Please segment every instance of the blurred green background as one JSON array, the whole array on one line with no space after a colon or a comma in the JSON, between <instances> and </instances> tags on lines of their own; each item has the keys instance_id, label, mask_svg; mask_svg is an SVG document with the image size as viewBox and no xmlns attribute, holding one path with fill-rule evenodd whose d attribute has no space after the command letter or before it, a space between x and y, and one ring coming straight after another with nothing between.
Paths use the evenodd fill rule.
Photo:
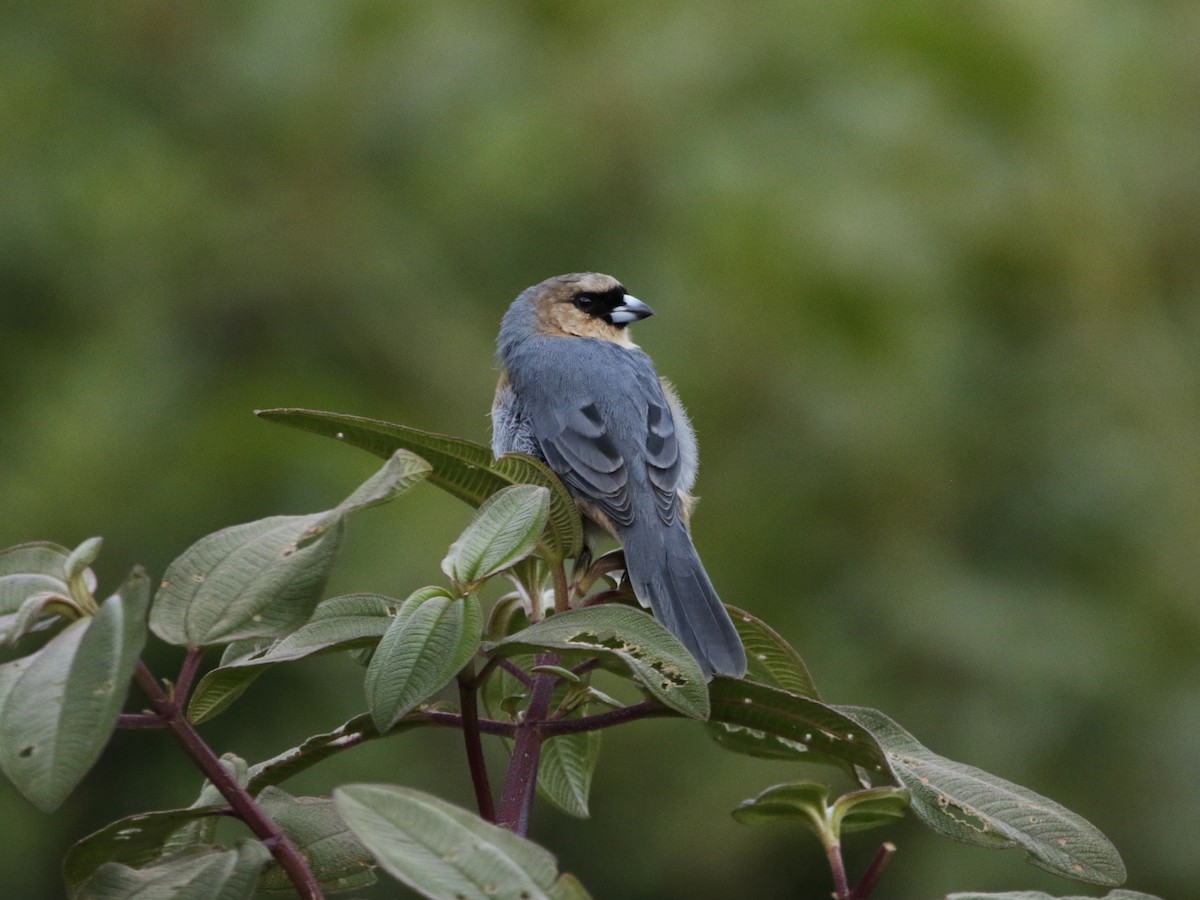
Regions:
<instances>
[{"instance_id":1,"label":"blurred green background","mask_svg":"<svg viewBox=\"0 0 1200 900\"><path fill-rule=\"evenodd\" d=\"M372 457L253 419L251 409L287 405L334 409L487 440L497 322L512 296L545 276L584 269L611 272L659 312L635 333L688 402L703 451L695 538L723 598L765 616L803 652L828 700L882 708L935 750L1027 785L1091 819L1124 853L1132 887L1179 899L1196 891L1200 788L1200 459L1200 6L1192 2L663 2L553 3L72 2L7 0L0 11L0 544L106 536L98 573L111 590L135 562L156 573L201 534L254 517L328 509L376 468ZM777 781L837 773L747 760L717 750L693 724L654 721L607 733L588 823L537 808L534 833L601 898L822 897L830 888L817 844L795 830L739 827L727 810ZM58 897L58 862L70 842L124 813L191 803L199 783L162 734L120 733L77 795L47 817L0 784L0 883L7 898ZM369 588L400 596L440 578L437 562L470 513L431 487L356 517L331 592ZM260 760L361 710L356 667L340 658L272 672L206 731L217 748ZM858 873L884 837L901 847L877 897L923 900L953 889L1081 891L1023 864L1020 857L946 844L911 823L849 839L849 868ZM456 735L418 733L345 754L290 786L313 794L345 780L401 781L470 802ZM156 645L150 662L168 676L180 654Z\"/></svg>"}]
</instances>

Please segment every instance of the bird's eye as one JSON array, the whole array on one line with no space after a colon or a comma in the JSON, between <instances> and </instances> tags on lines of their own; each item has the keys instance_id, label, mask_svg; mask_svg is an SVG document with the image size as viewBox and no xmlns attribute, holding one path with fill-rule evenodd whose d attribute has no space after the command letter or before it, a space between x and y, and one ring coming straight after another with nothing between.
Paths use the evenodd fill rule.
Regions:
<instances>
[{"instance_id":1,"label":"bird's eye","mask_svg":"<svg viewBox=\"0 0 1200 900\"><path fill-rule=\"evenodd\" d=\"M572 301L574 306L584 312L592 312L596 306L596 296L585 292L581 292L574 295Z\"/></svg>"}]
</instances>

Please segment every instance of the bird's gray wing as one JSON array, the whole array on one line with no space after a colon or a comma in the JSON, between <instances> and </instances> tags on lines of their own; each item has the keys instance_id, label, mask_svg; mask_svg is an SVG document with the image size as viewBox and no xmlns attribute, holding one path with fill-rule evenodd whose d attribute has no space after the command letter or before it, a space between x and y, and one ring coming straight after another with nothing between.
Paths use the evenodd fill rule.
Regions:
<instances>
[{"instance_id":1,"label":"bird's gray wing","mask_svg":"<svg viewBox=\"0 0 1200 900\"><path fill-rule=\"evenodd\" d=\"M628 483L629 474L625 456L612 433L596 400L586 395L572 398L560 398L558 402L545 405L536 418L534 429L545 460L577 498L594 506L616 526L627 527L633 522L634 514Z\"/></svg>"},{"instance_id":2,"label":"bird's gray wing","mask_svg":"<svg viewBox=\"0 0 1200 900\"><path fill-rule=\"evenodd\" d=\"M681 510L677 493L681 467L680 450L672 413L652 364L643 353L620 348L619 362L607 360L609 377L601 382L570 378L554 396L532 404L530 418L543 458L579 499L597 508L617 527L628 527L635 519L635 501L629 480L650 488L633 488L652 497L654 511L665 524L674 524ZM651 514L642 502L643 515Z\"/></svg>"},{"instance_id":3,"label":"bird's gray wing","mask_svg":"<svg viewBox=\"0 0 1200 900\"><path fill-rule=\"evenodd\" d=\"M675 420L658 376L651 368L648 374L639 370L638 377L639 392L645 403L645 430L642 436L642 450L658 516L665 524L673 525L680 513L678 493L681 469L681 454Z\"/></svg>"}]
</instances>

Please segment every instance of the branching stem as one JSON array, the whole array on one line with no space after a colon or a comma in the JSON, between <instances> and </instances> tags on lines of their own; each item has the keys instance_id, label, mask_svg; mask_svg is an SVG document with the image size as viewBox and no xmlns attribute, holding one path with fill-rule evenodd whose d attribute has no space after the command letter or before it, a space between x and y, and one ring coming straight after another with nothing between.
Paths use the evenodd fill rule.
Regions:
<instances>
[{"instance_id":1,"label":"branching stem","mask_svg":"<svg viewBox=\"0 0 1200 900\"><path fill-rule=\"evenodd\" d=\"M516 727L515 743L502 797L497 822L522 836L528 834L530 814L535 794L536 781L541 748L545 735L543 729L558 676L544 672L533 676L530 702L525 712L524 718ZM557 654L539 654L536 658L536 666L554 666L560 664ZM559 566L557 571L561 576L563 567Z\"/></svg>"},{"instance_id":2,"label":"branching stem","mask_svg":"<svg viewBox=\"0 0 1200 900\"><path fill-rule=\"evenodd\" d=\"M222 764L212 748L205 742L185 715L182 704L168 694L143 661L138 660L135 678L154 709L186 753L226 800L234 812L270 851L303 900L322 900L323 894L316 878L302 853Z\"/></svg>"}]
</instances>

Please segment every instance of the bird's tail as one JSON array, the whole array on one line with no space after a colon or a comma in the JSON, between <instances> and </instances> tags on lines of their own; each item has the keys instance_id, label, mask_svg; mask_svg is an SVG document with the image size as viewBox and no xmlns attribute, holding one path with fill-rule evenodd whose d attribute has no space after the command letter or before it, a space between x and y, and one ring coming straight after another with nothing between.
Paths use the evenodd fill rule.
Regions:
<instances>
[{"instance_id":1,"label":"bird's tail","mask_svg":"<svg viewBox=\"0 0 1200 900\"><path fill-rule=\"evenodd\" d=\"M747 666L745 651L731 619L714 589L685 527L680 523L664 535L660 532L649 536L634 534L625 535L624 548L629 578L640 603L648 606L663 625L684 644L699 664L707 679L714 674L743 677Z\"/></svg>"}]
</instances>

